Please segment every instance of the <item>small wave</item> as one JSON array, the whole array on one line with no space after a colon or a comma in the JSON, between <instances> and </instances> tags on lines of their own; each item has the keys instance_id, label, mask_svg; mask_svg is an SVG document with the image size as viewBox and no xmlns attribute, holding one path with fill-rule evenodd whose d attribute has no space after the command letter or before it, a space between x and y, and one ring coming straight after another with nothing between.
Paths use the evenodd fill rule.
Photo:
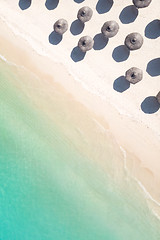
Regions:
<instances>
[{"instance_id":1,"label":"small wave","mask_svg":"<svg viewBox=\"0 0 160 240\"><path fill-rule=\"evenodd\" d=\"M19 66L14 63L8 60L2 55L0 53L0 59L9 65L18 67Z\"/></svg>"},{"instance_id":2,"label":"small wave","mask_svg":"<svg viewBox=\"0 0 160 240\"><path fill-rule=\"evenodd\" d=\"M107 129L94 118L93 119L93 120L97 125L100 129L101 131L105 133L105 132L109 132L109 130Z\"/></svg>"},{"instance_id":3,"label":"small wave","mask_svg":"<svg viewBox=\"0 0 160 240\"><path fill-rule=\"evenodd\" d=\"M132 178L138 183L138 184L145 196L145 198L151 201L155 204L156 204L156 206L160 207L160 202L159 202L152 197L150 193L149 193L141 182L135 177ZM124 161L124 169L125 169L128 174L129 172L129 171L127 167L127 155L125 149L121 146L119 146L124 158L123 157ZM155 210L151 209L152 213L156 216L158 220L160 220L160 216L158 214ZM132 177L131 174L130 177Z\"/></svg>"},{"instance_id":4,"label":"small wave","mask_svg":"<svg viewBox=\"0 0 160 240\"><path fill-rule=\"evenodd\" d=\"M7 59L2 55L0 53L0 59L8 63Z\"/></svg>"},{"instance_id":5,"label":"small wave","mask_svg":"<svg viewBox=\"0 0 160 240\"><path fill-rule=\"evenodd\" d=\"M143 191L145 193L146 197L147 198L151 200L157 205L160 207L160 203L154 199L151 195L146 189L142 183L136 178L135 179L137 183L138 183L140 187Z\"/></svg>"},{"instance_id":6,"label":"small wave","mask_svg":"<svg viewBox=\"0 0 160 240\"><path fill-rule=\"evenodd\" d=\"M128 173L127 164L127 155L125 149L121 146L119 146L120 149L123 155L124 164L124 168L127 173Z\"/></svg>"},{"instance_id":7,"label":"small wave","mask_svg":"<svg viewBox=\"0 0 160 240\"><path fill-rule=\"evenodd\" d=\"M160 220L160 216L156 211L152 209L152 212L155 217L159 220Z\"/></svg>"}]
</instances>

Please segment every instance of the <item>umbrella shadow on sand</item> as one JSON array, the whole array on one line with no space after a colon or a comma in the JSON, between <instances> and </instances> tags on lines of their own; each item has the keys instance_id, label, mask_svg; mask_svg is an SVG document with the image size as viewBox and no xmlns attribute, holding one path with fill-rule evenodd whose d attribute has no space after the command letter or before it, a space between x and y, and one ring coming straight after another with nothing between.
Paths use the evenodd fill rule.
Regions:
<instances>
[{"instance_id":1,"label":"umbrella shadow on sand","mask_svg":"<svg viewBox=\"0 0 160 240\"><path fill-rule=\"evenodd\" d=\"M160 58L158 58L151 60L147 65L147 69L146 70L149 75L153 77L158 76L160 75Z\"/></svg>"},{"instance_id":2,"label":"umbrella shadow on sand","mask_svg":"<svg viewBox=\"0 0 160 240\"><path fill-rule=\"evenodd\" d=\"M86 54L84 51L83 53L77 45L74 49L73 47L73 49L70 56L74 62L78 62L83 60Z\"/></svg>"},{"instance_id":3,"label":"umbrella shadow on sand","mask_svg":"<svg viewBox=\"0 0 160 240\"><path fill-rule=\"evenodd\" d=\"M155 39L159 37L160 35L160 21L159 19L155 19L157 20L154 20L147 25L145 29L145 36L150 39Z\"/></svg>"},{"instance_id":4,"label":"umbrella shadow on sand","mask_svg":"<svg viewBox=\"0 0 160 240\"><path fill-rule=\"evenodd\" d=\"M122 62L127 60L130 54L130 52L128 48L124 45L121 45L117 47L113 50L112 56L113 58L116 62Z\"/></svg>"},{"instance_id":5,"label":"umbrella shadow on sand","mask_svg":"<svg viewBox=\"0 0 160 240\"><path fill-rule=\"evenodd\" d=\"M125 91L129 88L130 88L130 82L126 80L125 76L121 76L119 77L114 81L113 85L113 89L116 91L121 93Z\"/></svg>"},{"instance_id":6,"label":"umbrella shadow on sand","mask_svg":"<svg viewBox=\"0 0 160 240\"><path fill-rule=\"evenodd\" d=\"M113 4L113 0L99 0L96 6L96 9L99 14L103 14L107 12L112 8Z\"/></svg>"},{"instance_id":7,"label":"umbrella shadow on sand","mask_svg":"<svg viewBox=\"0 0 160 240\"><path fill-rule=\"evenodd\" d=\"M94 42L93 49L96 50L101 50L106 47L106 46L108 43L109 39L104 37L105 36L101 33L97 34L94 36Z\"/></svg>"},{"instance_id":8,"label":"umbrella shadow on sand","mask_svg":"<svg viewBox=\"0 0 160 240\"><path fill-rule=\"evenodd\" d=\"M80 20L76 19L78 20L73 21L70 28L70 32L74 35L78 35L78 34L82 33L83 30L85 25L84 26L84 22L83 24Z\"/></svg>"},{"instance_id":9,"label":"umbrella shadow on sand","mask_svg":"<svg viewBox=\"0 0 160 240\"><path fill-rule=\"evenodd\" d=\"M128 24L134 22L136 19L138 15L138 10L134 5L130 5L130 6L125 7L121 12L119 16L120 21L124 24Z\"/></svg>"},{"instance_id":10,"label":"umbrella shadow on sand","mask_svg":"<svg viewBox=\"0 0 160 240\"><path fill-rule=\"evenodd\" d=\"M81 3L85 0L73 0L77 3Z\"/></svg>"},{"instance_id":11,"label":"umbrella shadow on sand","mask_svg":"<svg viewBox=\"0 0 160 240\"><path fill-rule=\"evenodd\" d=\"M160 103L159 105L157 98L154 96L150 96L146 98L145 98L141 104L141 108L144 113L148 114L152 114L158 111L160 107Z\"/></svg>"},{"instance_id":12,"label":"umbrella shadow on sand","mask_svg":"<svg viewBox=\"0 0 160 240\"><path fill-rule=\"evenodd\" d=\"M48 10L51 10L55 9L58 5L59 4L59 0L46 0L45 5Z\"/></svg>"},{"instance_id":13,"label":"umbrella shadow on sand","mask_svg":"<svg viewBox=\"0 0 160 240\"><path fill-rule=\"evenodd\" d=\"M62 38L62 35L59 34L54 31L52 33L51 31L51 35L50 33L48 40L49 38L49 43L53 45L55 45L59 44L62 40L63 36Z\"/></svg>"},{"instance_id":14,"label":"umbrella shadow on sand","mask_svg":"<svg viewBox=\"0 0 160 240\"><path fill-rule=\"evenodd\" d=\"M19 7L22 9L20 10L25 10L31 6L31 0L19 0Z\"/></svg>"}]
</instances>

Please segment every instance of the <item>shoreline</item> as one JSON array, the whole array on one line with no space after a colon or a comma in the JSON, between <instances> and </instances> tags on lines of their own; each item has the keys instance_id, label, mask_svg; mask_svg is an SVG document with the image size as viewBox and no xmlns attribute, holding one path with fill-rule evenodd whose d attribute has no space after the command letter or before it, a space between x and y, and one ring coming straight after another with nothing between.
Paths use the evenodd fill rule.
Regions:
<instances>
[{"instance_id":1,"label":"shoreline","mask_svg":"<svg viewBox=\"0 0 160 240\"><path fill-rule=\"evenodd\" d=\"M2 47L1 55L5 57L8 61L13 62L19 66L21 63L27 69L39 77L48 77L50 85L52 81L54 81L63 86L67 90L69 94L73 95L76 100L86 106L91 111L95 113L97 122L101 125L103 130L109 130L119 146L123 148L126 152L129 170L133 176L139 178L145 189L159 202L160 200L159 193L160 180L159 173L158 158L160 155L160 135L157 130L157 134L142 121L144 120L139 121L122 113L120 114L112 105L112 104L105 99L105 101L83 89L79 82L75 82L69 71L60 63L56 63L52 61L46 56L42 56L35 51L26 41L19 36L14 35L6 26L4 22L1 26L1 38L0 42ZM13 51L10 53L11 45ZM130 156L134 159L128 160ZM108 112L104 112L106 108ZM54 65L53 69L50 67ZM12 41L8 40L12 38ZM43 66L43 69L40 67Z\"/></svg>"}]
</instances>

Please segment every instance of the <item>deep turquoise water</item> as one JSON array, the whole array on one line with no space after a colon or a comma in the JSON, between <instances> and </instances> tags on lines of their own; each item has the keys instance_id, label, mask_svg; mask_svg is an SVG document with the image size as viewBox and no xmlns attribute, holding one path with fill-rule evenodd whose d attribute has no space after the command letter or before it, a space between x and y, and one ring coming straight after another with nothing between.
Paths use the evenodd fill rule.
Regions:
<instances>
[{"instance_id":1,"label":"deep turquoise water","mask_svg":"<svg viewBox=\"0 0 160 240\"><path fill-rule=\"evenodd\" d=\"M55 119L61 118L61 124L55 121L51 121L32 103L32 99L22 91L16 87L18 81L23 81L22 74L21 77L13 71L13 67L9 66L1 61L0 66L0 240L7 240L98 240L156 240L160 239L160 233L159 222L151 213L142 194L132 179L123 179L123 170L119 170L122 179L119 182L119 176L109 174L110 168L109 164L116 158L114 150L110 142L106 143L104 152L107 164L108 172L106 171L85 153L85 151L72 142L70 137L63 130L62 126L65 121L65 115L61 114L67 110L60 107L55 113ZM89 139L82 139L87 143L85 148L92 149L93 142ZM68 125L69 132L76 130L74 125ZM87 114L87 125L91 120ZM97 141L97 152L99 147L99 141ZM98 154L99 162L102 156ZM77 138L77 143L82 140ZM76 126L79 130L81 126Z\"/></svg>"}]
</instances>

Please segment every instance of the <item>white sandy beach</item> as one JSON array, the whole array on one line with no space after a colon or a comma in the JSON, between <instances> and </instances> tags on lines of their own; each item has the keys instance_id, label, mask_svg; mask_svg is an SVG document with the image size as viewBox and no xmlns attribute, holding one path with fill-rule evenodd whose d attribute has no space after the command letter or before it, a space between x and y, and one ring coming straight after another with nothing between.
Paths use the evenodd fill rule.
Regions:
<instances>
[{"instance_id":1,"label":"white sandy beach","mask_svg":"<svg viewBox=\"0 0 160 240\"><path fill-rule=\"evenodd\" d=\"M143 185L153 198L160 202L160 166L159 162L160 158L160 109L151 114L146 113L148 108L146 98L151 96L155 96L160 90L159 76L151 73L146 71L147 65L153 59L159 58L160 49L159 44L159 38L153 39L145 37L145 29L148 24L159 17L160 0L153 0L148 8L138 10L139 13L135 21L127 24L121 22L119 17L122 10L126 7L133 4L131 0L114 1L112 8L107 13L99 14L96 9L97 0L86 0L79 4L72 0L60 0L58 6L52 10L48 10L45 5L45 1L33 0L31 5L27 10L22 10L18 4L18 0L1 0L0 17L0 24L1 28L0 35L0 55L4 56L8 61L25 67L40 76L53 76L55 81L61 85L80 102L96 114L98 121L105 130L106 124L121 148L125 150L128 155L133 157L133 162L125 163L131 169L132 173ZM77 62L77 58L72 51L77 45L79 38L86 35L93 37L100 33L101 27L106 20L114 20L118 22L120 29L118 33L114 38L110 39L107 45L102 49L93 49L86 54L83 60ZM144 38L144 43L141 49L131 52L128 58L126 53L123 53L127 60L122 61L122 55L115 48L124 44L125 37L132 32L138 32L142 34ZM89 5L93 10L93 16L91 20L85 24L83 32L77 35L72 34L70 30L71 25L76 19L78 8ZM127 87L121 93L119 88L123 89L123 85L117 86L115 80L124 75L126 70L132 67L137 67L143 70L143 80L135 85L131 85ZM62 41L55 45L53 38L53 23L60 18L68 19L69 29L64 35ZM97 47L104 44L98 41L95 37ZM72 32L77 31L73 27Z\"/></svg>"}]
</instances>

